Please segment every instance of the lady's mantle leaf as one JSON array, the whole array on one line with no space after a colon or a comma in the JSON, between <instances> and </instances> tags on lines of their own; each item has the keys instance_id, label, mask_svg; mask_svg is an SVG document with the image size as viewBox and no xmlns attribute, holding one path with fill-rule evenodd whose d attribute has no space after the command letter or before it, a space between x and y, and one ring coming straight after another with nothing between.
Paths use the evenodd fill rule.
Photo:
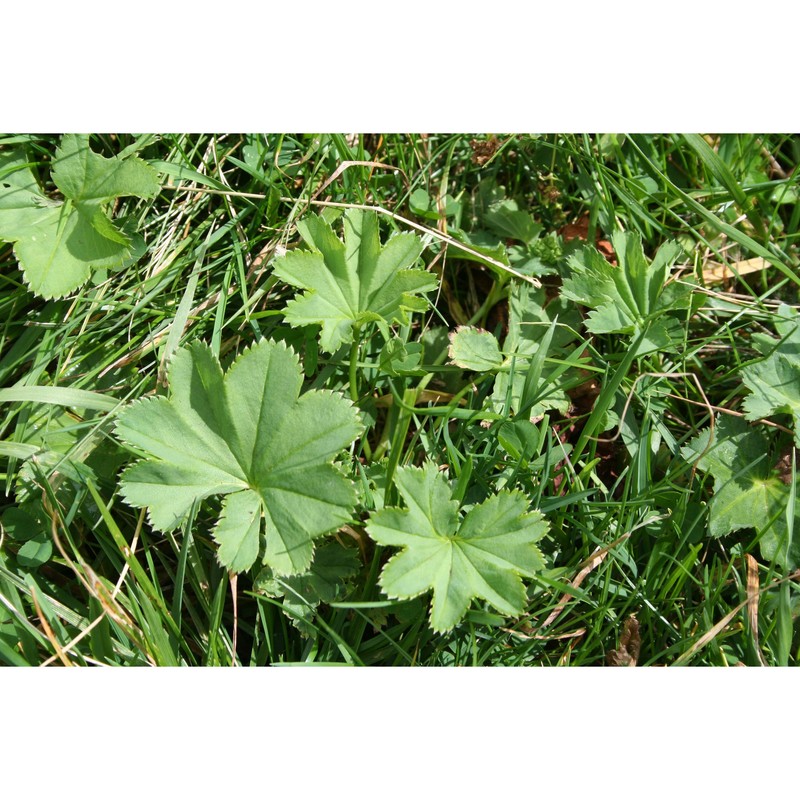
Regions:
<instances>
[{"instance_id":1,"label":"lady's mantle leaf","mask_svg":"<svg viewBox=\"0 0 800 800\"><path fill-rule=\"evenodd\" d=\"M526 593L520 576L532 577L544 567L543 556L535 544L546 532L548 527L539 511L527 512L528 500L521 492L501 492L471 509L462 520L447 480L430 462L422 469L412 467L397 469L396 483L408 509L386 508L372 514L367 527L368 534L379 544L404 548L390 560L381 573L380 584L389 597L408 600L433 588L431 627L438 632L450 630L463 618L473 597L483 598L503 614L518 615L525 609Z\"/></svg>"},{"instance_id":2,"label":"lady's mantle leaf","mask_svg":"<svg viewBox=\"0 0 800 800\"><path fill-rule=\"evenodd\" d=\"M646 259L640 237L632 233L616 232L610 237L620 265L614 267L595 247L585 246L580 254L571 256L568 262L572 274L563 283L562 295L592 309L586 324L587 329L594 333L638 333L653 314L685 307L692 288L674 284L664 289L670 268L680 254L681 248L676 242L667 242L660 248L651 264ZM651 331L656 346L670 343L666 329Z\"/></svg>"},{"instance_id":3,"label":"lady's mantle leaf","mask_svg":"<svg viewBox=\"0 0 800 800\"><path fill-rule=\"evenodd\" d=\"M136 401L123 411L117 422L117 434L128 444L146 454L147 459L126 469L121 480L123 498L134 507L149 507L152 526L165 532L175 528L186 518L194 503L213 495L225 495L221 516L214 533L221 563L236 573L252 567L262 549L262 531L266 532L266 549L263 559L277 574L290 575L307 571L312 559L314 539L337 528L349 519L357 498L352 483L330 462L362 432L357 410L343 396L315 389L299 397L303 377L297 356L283 344L265 340L240 355L225 374L209 347L199 342L177 352L169 366L170 396Z\"/></svg>"},{"instance_id":4,"label":"lady's mantle leaf","mask_svg":"<svg viewBox=\"0 0 800 800\"><path fill-rule=\"evenodd\" d=\"M743 383L753 392L743 401L747 419L754 420L777 413L787 412L792 415L795 428L795 443L800 448L800 315L791 307L782 305L778 312L780 319L775 326L781 338L768 357L743 369L742 374Z\"/></svg>"},{"instance_id":5,"label":"lady's mantle leaf","mask_svg":"<svg viewBox=\"0 0 800 800\"><path fill-rule=\"evenodd\" d=\"M303 574L276 580L270 567L265 567L256 577L254 582L256 590L273 597L284 597L283 607L295 626L305 635L313 635L315 631L312 623L316 608L321 603L330 603L344 592L347 579L356 574L360 565L356 548L346 548L332 540L317 548L313 562L309 570Z\"/></svg>"},{"instance_id":6,"label":"lady's mantle leaf","mask_svg":"<svg viewBox=\"0 0 800 800\"><path fill-rule=\"evenodd\" d=\"M436 289L437 277L423 270L412 268L422 252L422 242L416 235L405 233L394 236L381 248L377 214L350 208L344 216L345 241L340 240L323 218L314 216L298 224L298 230L311 251L293 251L276 260L273 272L281 279L307 291L287 304L285 318L292 326L321 325L320 345L326 352L334 352L341 344L353 342L353 328L372 321L384 324L407 321L406 311L425 311L427 300L416 295Z\"/></svg>"},{"instance_id":7,"label":"lady's mantle leaf","mask_svg":"<svg viewBox=\"0 0 800 800\"><path fill-rule=\"evenodd\" d=\"M49 200L42 192L22 150L0 154L0 239L15 243L14 250L29 289L45 298L61 297L76 289L89 278L91 269L121 267L131 251L131 238L113 223L103 210L103 204L121 196L151 197L159 191L158 175L147 163L137 158L105 158L90 150L88 135L66 134L62 139L53 161L52 178L67 202Z\"/></svg>"},{"instance_id":8,"label":"lady's mantle leaf","mask_svg":"<svg viewBox=\"0 0 800 800\"><path fill-rule=\"evenodd\" d=\"M496 338L489 331L467 326L460 326L450 334L450 346L448 352L449 358L453 364L472 371L481 372L498 370L503 365L503 356L500 351Z\"/></svg>"},{"instance_id":9,"label":"lady's mantle leaf","mask_svg":"<svg viewBox=\"0 0 800 800\"><path fill-rule=\"evenodd\" d=\"M552 408L566 414L571 403L562 386L571 376L564 366L545 363L544 358L549 357L563 361L569 358L572 351L568 346L576 339L581 317L574 305L561 297L547 302L544 289L520 283L512 288L509 298L509 317L508 332L501 352L496 338L489 332L462 325L450 335L449 357L453 364L472 371L497 373L491 398L494 408L498 413L517 412L523 408L529 418L535 418ZM530 375L531 369L538 369L537 375ZM537 379L533 384L528 377Z\"/></svg>"},{"instance_id":10,"label":"lady's mantle leaf","mask_svg":"<svg viewBox=\"0 0 800 800\"><path fill-rule=\"evenodd\" d=\"M683 457L714 477L714 492L709 509L709 535L719 537L743 528L751 528L760 534L760 548L763 557L790 569L800 567L800 536L791 538L786 514L789 498L789 487L779 477L768 461L769 441L763 432L750 426L739 417L725 417L717 422L713 439L709 446L710 429L704 430L683 448ZM793 527L800 530L800 514Z\"/></svg>"}]
</instances>

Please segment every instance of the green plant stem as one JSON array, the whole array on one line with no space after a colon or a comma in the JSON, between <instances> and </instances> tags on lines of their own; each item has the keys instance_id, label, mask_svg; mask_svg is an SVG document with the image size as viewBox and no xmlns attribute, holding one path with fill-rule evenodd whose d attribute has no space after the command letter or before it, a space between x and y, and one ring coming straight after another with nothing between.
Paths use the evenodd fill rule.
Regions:
<instances>
[{"instance_id":1,"label":"green plant stem","mask_svg":"<svg viewBox=\"0 0 800 800\"><path fill-rule=\"evenodd\" d=\"M601 422L612 403L617 390L626 376L637 355L637 351L647 335L647 327L645 327L631 344L626 355L614 374L604 386L574 448L572 456L573 461L577 462L590 439L599 431Z\"/></svg>"},{"instance_id":2,"label":"green plant stem","mask_svg":"<svg viewBox=\"0 0 800 800\"><path fill-rule=\"evenodd\" d=\"M479 323L481 327L485 326L488 315L491 309L501 300L505 290L505 286L494 282L484 301L474 315L467 321L467 325L471 326Z\"/></svg>"},{"instance_id":3,"label":"green plant stem","mask_svg":"<svg viewBox=\"0 0 800 800\"><path fill-rule=\"evenodd\" d=\"M349 366L349 384L350 396L353 403L358 404L359 398L358 386L357 365L359 345L357 337L351 344Z\"/></svg>"},{"instance_id":4,"label":"green plant stem","mask_svg":"<svg viewBox=\"0 0 800 800\"><path fill-rule=\"evenodd\" d=\"M349 387L351 399L356 406L359 402L358 375L357 369L359 347L360 343L358 337L359 327L354 325L354 340L351 346L350 352L349 369ZM362 449L368 461L372 461L373 455L366 434L361 438Z\"/></svg>"},{"instance_id":5,"label":"green plant stem","mask_svg":"<svg viewBox=\"0 0 800 800\"><path fill-rule=\"evenodd\" d=\"M413 407L416 402L418 389L405 389L397 424L392 440L386 478L386 486L384 496L384 503L389 505L394 473L399 463L403 450L402 444L406 437L413 413Z\"/></svg>"}]
</instances>

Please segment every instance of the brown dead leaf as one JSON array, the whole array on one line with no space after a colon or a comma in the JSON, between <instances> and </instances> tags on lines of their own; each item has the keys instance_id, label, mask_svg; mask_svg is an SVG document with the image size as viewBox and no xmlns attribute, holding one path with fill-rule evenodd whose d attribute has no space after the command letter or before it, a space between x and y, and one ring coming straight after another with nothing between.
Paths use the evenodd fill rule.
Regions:
<instances>
[{"instance_id":1,"label":"brown dead leaf","mask_svg":"<svg viewBox=\"0 0 800 800\"><path fill-rule=\"evenodd\" d=\"M639 621L634 616L630 616L625 621L620 639L619 648L616 650L609 650L606 655L606 661L609 666L636 666L639 657L641 644Z\"/></svg>"},{"instance_id":2,"label":"brown dead leaf","mask_svg":"<svg viewBox=\"0 0 800 800\"><path fill-rule=\"evenodd\" d=\"M725 264L720 264L714 263L708 266L704 269L702 274L705 283L720 283L732 280L738 276L742 276L767 269L770 265L764 258L757 257L751 259Z\"/></svg>"},{"instance_id":3,"label":"brown dead leaf","mask_svg":"<svg viewBox=\"0 0 800 800\"><path fill-rule=\"evenodd\" d=\"M745 554L747 573L746 587L747 595L747 610L748 620L755 647L760 662L763 667L766 663L761 652L759 640L758 615L760 588L758 573L758 565L754 557L749 554Z\"/></svg>"},{"instance_id":4,"label":"brown dead leaf","mask_svg":"<svg viewBox=\"0 0 800 800\"><path fill-rule=\"evenodd\" d=\"M775 465L775 468L781 481L787 485L791 485L793 478L793 460L795 464L794 473L800 472L800 464L797 463L800 459L800 453L796 453L793 459L794 448L790 447L782 452L781 456Z\"/></svg>"},{"instance_id":5,"label":"brown dead leaf","mask_svg":"<svg viewBox=\"0 0 800 800\"><path fill-rule=\"evenodd\" d=\"M473 152L471 159L472 163L482 167L495 155L500 146L500 142L496 135L492 135L487 140L477 139L472 139L469 144Z\"/></svg>"}]
</instances>

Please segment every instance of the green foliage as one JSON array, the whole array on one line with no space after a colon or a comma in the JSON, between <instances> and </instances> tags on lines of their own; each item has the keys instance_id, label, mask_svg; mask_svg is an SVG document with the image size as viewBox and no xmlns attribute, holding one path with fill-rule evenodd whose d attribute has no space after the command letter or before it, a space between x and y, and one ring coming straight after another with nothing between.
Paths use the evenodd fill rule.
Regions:
<instances>
[{"instance_id":1,"label":"green foliage","mask_svg":"<svg viewBox=\"0 0 800 800\"><path fill-rule=\"evenodd\" d=\"M38 505L33 503L18 507L10 507L3 512L2 519L2 527L5 533L20 544L16 553L16 558L19 565L24 568L31 569L38 567L50 559L53 549L53 544L47 519Z\"/></svg>"},{"instance_id":2,"label":"green foliage","mask_svg":"<svg viewBox=\"0 0 800 800\"><path fill-rule=\"evenodd\" d=\"M540 276L556 273L558 267L568 255L578 247L578 241L565 243L561 237L553 231L545 235L545 225L535 220L530 212L521 208L518 200L507 196L505 187L498 185L492 180L480 182L473 205L473 212L477 225L468 233L471 240L482 245L488 252L491 247L499 248L500 252L495 254L496 258L507 263L522 274ZM497 275L502 281L507 276Z\"/></svg>"},{"instance_id":3,"label":"green foliage","mask_svg":"<svg viewBox=\"0 0 800 800\"><path fill-rule=\"evenodd\" d=\"M434 631L449 631L463 618L473 598L483 598L504 615L520 615L524 609L526 593L520 576L533 577L545 566L543 556L535 544L546 532L548 527L539 511L528 512L529 501L521 492L503 491L474 507L461 519L447 479L431 462L421 469L410 467L399 469L395 479L407 509L385 508L371 515L367 528L370 537L380 544L402 548L401 552L390 559L380 575L381 588L391 597L408 600L433 589L430 623Z\"/></svg>"},{"instance_id":4,"label":"green foliage","mask_svg":"<svg viewBox=\"0 0 800 800\"><path fill-rule=\"evenodd\" d=\"M663 322L654 324L658 317L668 312L688 307L692 286L674 284L666 285L670 269L681 253L680 245L673 241L663 243L651 263L645 256L641 238L637 234L615 231L610 238L620 266L612 265L596 248L586 245L581 252L568 258L570 274L563 284L562 296L593 309L588 316L586 327L592 333L623 333L634 337L647 328L651 331L649 344L651 349L668 346L670 342L668 331Z\"/></svg>"},{"instance_id":5,"label":"green foliage","mask_svg":"<svg viewBox=\"0 0 800 800\"><path fill-rule=\"evenodd\" d=\"M169 532L184 522L195 503L215 495L224 495L221 517L214 531L221 563L235 573L249 569L260 556L279 576L306 572L313 558L313 541L349 520L357 498L352 483L331 461L356 438L362 429L356 409L342 396L314 389L301 396L302 372L296 355L284 345L265 340L242 353L225 373L209 347L198 342L175 353L169 369L170 396L136 401L119 415L116 430L123 442L147 455L147 459L126 469L121 478L122 495L132 506L148 508L153 527Z\"/></svg>"},{"instance_id":6,"label":"green foliage","mask_svg":"<svg viewBox=\"0 0 800 800\"><path fill-rule=\"evenodd\" d=\"M347 581L358 573L359 565L357 551L353 548L345 548L335 542L329 542L318 547L315 553L313 562L307 571L299 575L281 578L276 576L271 568L266 567L256 576L255 589L271 597L283 597L283 608L290 617L294 625L306 635L314 635L313 619L317 608L321 603L330 603L344 593Z\"/></svg>"},{"instance_id":7,"label":"green foliage","mask_svg":"<svg viewBox=\"0 0 800 800\"><path fill-rule=\"evenodd\" d=\"M465 369L478 372L497 370L503 365L503 358L496 338L488 331L471 328L467 326L460 326L451 334L450 341L449 356L452 363Z\"/></svg>"},{"instance_id":8,"label":"green foliage","mask_svg":"<svg viewBox=\"0 0 800 800\"><path fill-rule=\"evenodd\" d=\"M766 358L742 369L742 380L752 393L745 398L744 405L747 420L756 420L777 413L789 413L793 416L796 446L800 447L800 323L800 316L796 310L782 304L778 311L779 320L774 324L781 339L777 340L761 341L762 346L770 347L771 352Z\"/></svg>"},{"instance_id":9,"label":"green foliage","mask_svg":"<svg viewBox=\"0 0 800 800\"><path fill-rule=\"evenodd\" d=\"M423 347L421 343L407 343L394 336L386 342L381 351L379 358L379 365L381 372L394 377L405 376L420 376L425 374L420 365L423 353Z\"/></svg>"},{"instance_id":10,"label":"green foliage","mask_svg":"<svg viewBox=\"0 0 800 800\"><path fill-rule=\"evenodd\" d=\"M491 401L494 409L500 413L525 411L532 419L551 409L566 413L570 402L563 388L570 375L564 363L557 365L545 363L546 358L565 360L571 357L570 345L577 339L576 330L580 324L580 316L574 306L559 298L548 303L544 289L521 283L514 286L510 294L508 333L501 353L497 340L491 333L462 325L451 336L449 355L453 364L472 371L496 373Z\"/></svg>"},{"instance_id":11,"label":"green foliage","mask_svg":"<svg viewBox=\"0 0 800 800\"><path fill-rule=\"evenodd\" d=\"M15 243L14 251L30 290L45 298L58 298L70 293L85 283L93 269L114 269L122 266L139 246L132 230L114 224L103 208L110 202L122 196L153 197L160 189L155 170L136 156L106 158L92 151L87 135L65 134L55 154L51 175L53 181L64 197L64 201L52 200L42 192L23 149L0 154L0 239Z\"/></svg>"},{"instance_id":12,"label":"green foliage","mask_svg":"<svg viewBox=\"0 0 800 800\"><path fill-rule=\"evenodd\" d=\"M413 234L403 233L392 237L381 247L377 214L350 208L344 216L344 241L338 238L323 217L312 216L298 223L298 231L311 250L290 252L275 261L274 274L290 284L305 290L304 294L290 301L286 306L285 319L292 326L321 325L320 346L329 353L354 340L354 331L374 321L383 327L385 338L389 338L387 325L393 322L407 323L407 311L424 311L428 306L427 301L417 295L436 289L438 282L435 276L423 270L413 268L423 249L421 240Z\"/></svg>"},{"instance_id":13,"label":"green foliage","mask_svg":"<svg viewBox=\"0 0 800 800\"><path fill-rule=\"evenodd\" d=\"M781 479L769 461L769 440L763 432L750 426L740 418L726 416L718 421L710 443L711 429L704 430L683 449L684 456L714 478L714 494L710 503L708 532L713 537L719 537L740 529L750 528L758 532L762 556L790 570L800 567L800 537L794 537L786 512L791 488Z\"/></svg>"},{"instance_id":14,"label":"green foliage","mask_svg":"<svg viewBox=\"0 0 800 800\"><path fill-rule=\"evenodd\" d=\"M578 337L576 332L580 324L580 316L576 308L561 297L547 302L545 289L519 283L512 289L509 300L509 319L508 334L504 342L505 363L495 382L492 398L494 409L504 413L510 409L517 413L525 408L529 418L534 418L553 408L565 414L570 402L563 386L571 375L564 364L547 364L544 359L551 358L567 361L575 355L574 345Z\"/></svg>"},{"instance_id":15,"label":"green foliage","mask_svg":"<svg viewBox=\"0 0 800 800\"><path fill-rule=\"evenodd\" d=\"M142 665L315 664L393 665L596 665L626 652L639 664L796 665L800 652L797 513L798 273L797 135L555 135L231 135L90 136L0 135L0 231L26 234L0 247L0 478L0 664ZM77 231L55 251L62 267L43 276L14 254L31 250L34 223L49 232L62 219ZM327 209L320 218L304 214L323 197L340 207L393 209L382 238L375 213ZM571 233L608 241L619 228L607 261ZM123 269L144 245L133 229L147 233L148 270ZM727 263L742 276L719 283L716 266ZM764 268L746 274L734 266L759 256ZM505 267L542 278L542 289L518 279ZM154 197L153 168L170 179ZM66 276L80 291L53 286ZM721 414L709 430L711 406Z\"/></svg>"}]
</instances>

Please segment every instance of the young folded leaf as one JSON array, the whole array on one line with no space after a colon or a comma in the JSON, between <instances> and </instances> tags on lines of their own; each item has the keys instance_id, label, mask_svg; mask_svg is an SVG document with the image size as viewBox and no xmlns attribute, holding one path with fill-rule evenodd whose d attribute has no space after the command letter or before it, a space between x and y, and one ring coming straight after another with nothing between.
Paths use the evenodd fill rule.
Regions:
<instances>
[{"instance_id":1,"label":"young folded leaf","mask_svg":"<svg viewBox=\"0 0 800 800\"><path fill-rule=\"evenodd\" d=\"M381 248L377 213L351 209L344 216L344 241L340 240L322 217L312 216L298 223L298 230L311 251L292 251L275 261L274 274L289 284L308 291L287 303L285 318L291 326L321 325L320 347L331 354L342 345L353 341L353 328L369 322L376 322L384 326L396 322L408 322L406 311L424 311L428 306L427 300L417 295L437 289L438 281L435 275L414 267L424 247L417 236L408 233L396 234Z\"/></svg>"},{"instance_id":2,"label":"young folded leaf","mask_svg":"<svg viewBox=\"0 0 800 800\"><path fill-rule=\"evenodd\" d=\"M613 266L596 248L586 245L580 253L569 258L570 276L563 282L562 295L594 310L589 313L586 328L593 333L621 333L636 335L650 322L652 345L656 347L669 345L670 335L662 322L655 328L651 325L653 316L687 306L692 287L676 284L666 285L670 269L681 252L678 242L667 242L661 246L652 262L646 260L640 236L617 231L610 236L620 266Z\"/></svg>"},{"instance_id":3,"label":"young folded leaf","mask_svg":"<svg viewBox=\"0 0 800 800\"><path fill-rule=\"evenodd\" d=\"M372 514L367 527L368 534L379 544L400 547L402 551L391 558L382 571L379 582L386 594L393 598L410 599L433 589L431 627L438 632L450 631L463 617L473 598L483 598L504 615L519 615L525 610L526 592L520 576L532 577L545 566L543 556L535 544L547 532L548 526L539 511L528 512L528 500L522 492L503 491L471 509L462 519L447 480L431 462L423 468L399 468L394 479L408 508L385 508Z\"/></svg>"},{"instance_id":4,"label":"young folded leaf","mask_svg":"<svg viewBox=\"0 0 800 800\"><path fill-rule=\"evenodd\" d=\"M151 525L161 531L173 530L185 520L195 502L214 495L225 495L221 517L213 533L221 563L235 573L250 569L264 547L262 531L267 536L263 561L279 576L306 572L312 560L315 539L336 529L350 519L357 498L353 484L331 461L363 431L358 412L344 396L314 389L300 396L302 373L297 355L283 344L265 340L242 353L224 375L219 361L207 345L197 342L175 353L169 368L170 396L137 400L119 415L116 432L123 441L145 454L146 459L126 469L121 478L122 495L131 506L149 508Z\"/></svg>"}]
</instances>

